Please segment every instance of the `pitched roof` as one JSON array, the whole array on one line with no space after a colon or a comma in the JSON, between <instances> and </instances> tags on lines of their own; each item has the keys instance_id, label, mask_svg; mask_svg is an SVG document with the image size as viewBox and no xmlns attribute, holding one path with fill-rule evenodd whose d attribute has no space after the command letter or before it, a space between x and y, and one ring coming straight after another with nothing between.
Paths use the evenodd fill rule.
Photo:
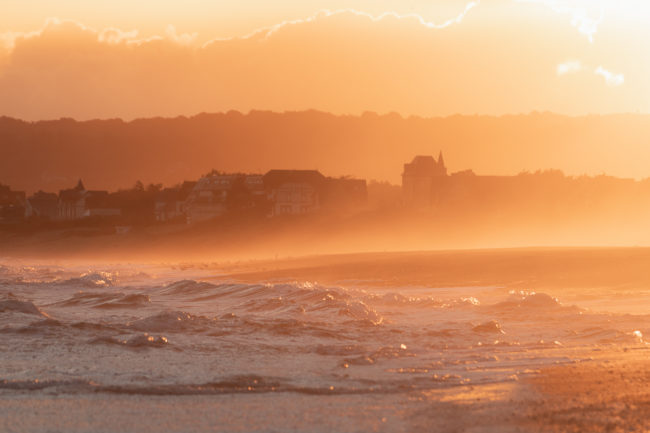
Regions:
<instances>
[{"instance_id":1,"label":"pitched roof","mask_svg":"<svg viewBox=\"0 0 650 433\"><path fill-rule=\"evenodd\" d=\"M438 163L439 166L444 167L445 167L444 159L443 156L442 151L440 151L437 163Z\"/></svg>"}]
</instances>

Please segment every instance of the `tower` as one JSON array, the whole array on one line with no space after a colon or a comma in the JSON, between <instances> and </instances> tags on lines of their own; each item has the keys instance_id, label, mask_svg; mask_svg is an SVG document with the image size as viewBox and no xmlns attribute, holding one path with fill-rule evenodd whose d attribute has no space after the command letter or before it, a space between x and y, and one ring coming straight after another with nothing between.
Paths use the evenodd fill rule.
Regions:
<instances>
[{"instance_id":1,"label":"tower","mask_svg":"<svg viewBox=\"0 0 650 433\"><path fill-rule=\"evenodd\" d=\"M444 160L443 155L441 150L437 161L438 173L436 173L440 176L446 176L447 174L447 169Z\"/></svg>"},{"instance_id":2,"label":"tower","mask_svg":"<svg viewBox=\"0 0 650 433\"><path fill-rule=\"evenodd\" d=\"M422 206L429 206L439 202L440 198L447 174L447 170L441 151L437 160L431 155L418 155L409 163L404 164L404 170L402 176L402 191L404 202L409 205Z\"/></svg>"}]
</instances>

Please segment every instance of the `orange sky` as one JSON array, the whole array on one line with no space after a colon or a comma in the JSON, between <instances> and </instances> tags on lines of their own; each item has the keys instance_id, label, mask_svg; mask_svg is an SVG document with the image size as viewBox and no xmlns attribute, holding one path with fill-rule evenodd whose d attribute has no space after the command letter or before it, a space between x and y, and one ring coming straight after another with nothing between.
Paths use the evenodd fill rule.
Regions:
<instances>
[{"instance_id":1,"label":"orange sky","mask_svg":"<svg viewBox=\"0 0 650 433\"><path fill-rule=\"evenodd\" d=\"M548 110L568 114L650 111L650 57L650 3L643 0L564 0L401 1L381 0L334 1L282 1L240 0L231 2L150 0L137 1L5 0L0 5L0 114L28 119L167 116L239 109L299 110L313 108L336 113L399 112L406 115L497 114Z\"/></svg>"}]
</instances>

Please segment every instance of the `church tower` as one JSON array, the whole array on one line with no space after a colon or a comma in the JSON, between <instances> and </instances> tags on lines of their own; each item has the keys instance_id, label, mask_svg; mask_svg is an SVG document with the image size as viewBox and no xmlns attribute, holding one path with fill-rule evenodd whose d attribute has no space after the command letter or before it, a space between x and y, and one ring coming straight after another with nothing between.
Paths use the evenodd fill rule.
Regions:
<instances>
[{"instance_id":1,"label":"church tower","mask_svg":"<svg viewBox=\"0 0 650 433\"><path fill-rule=\"evenodd\" d=\"M442 152L440 150L439 155L437 162L437 175L442 176L447 176L447 169L444 160Z\"/></svg>"}]
</instances>

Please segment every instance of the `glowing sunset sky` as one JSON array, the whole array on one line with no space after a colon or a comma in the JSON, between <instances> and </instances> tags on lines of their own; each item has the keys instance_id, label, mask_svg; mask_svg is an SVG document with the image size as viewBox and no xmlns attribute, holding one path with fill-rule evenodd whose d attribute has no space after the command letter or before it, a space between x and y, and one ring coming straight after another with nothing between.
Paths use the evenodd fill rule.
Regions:
<instances>
[{"instance_id":1,"label":"glowing sunset sky","mask_svg":"<svg viewBox=\"0 0 650 433\"><path fill-rule=\"evenodd\" d=\"M166 116L238 109L300 110L312 108L337 113L359 113L366 110L424 115L521 113L539 109L571 114L650 111L650 2L639 0L552 0L412 1L368 0L346 1L278 1L242 0L227 2L192 0L91 1L5 0L0 5L0 114L28 119Z\"/></svg>"}]
</instances>

